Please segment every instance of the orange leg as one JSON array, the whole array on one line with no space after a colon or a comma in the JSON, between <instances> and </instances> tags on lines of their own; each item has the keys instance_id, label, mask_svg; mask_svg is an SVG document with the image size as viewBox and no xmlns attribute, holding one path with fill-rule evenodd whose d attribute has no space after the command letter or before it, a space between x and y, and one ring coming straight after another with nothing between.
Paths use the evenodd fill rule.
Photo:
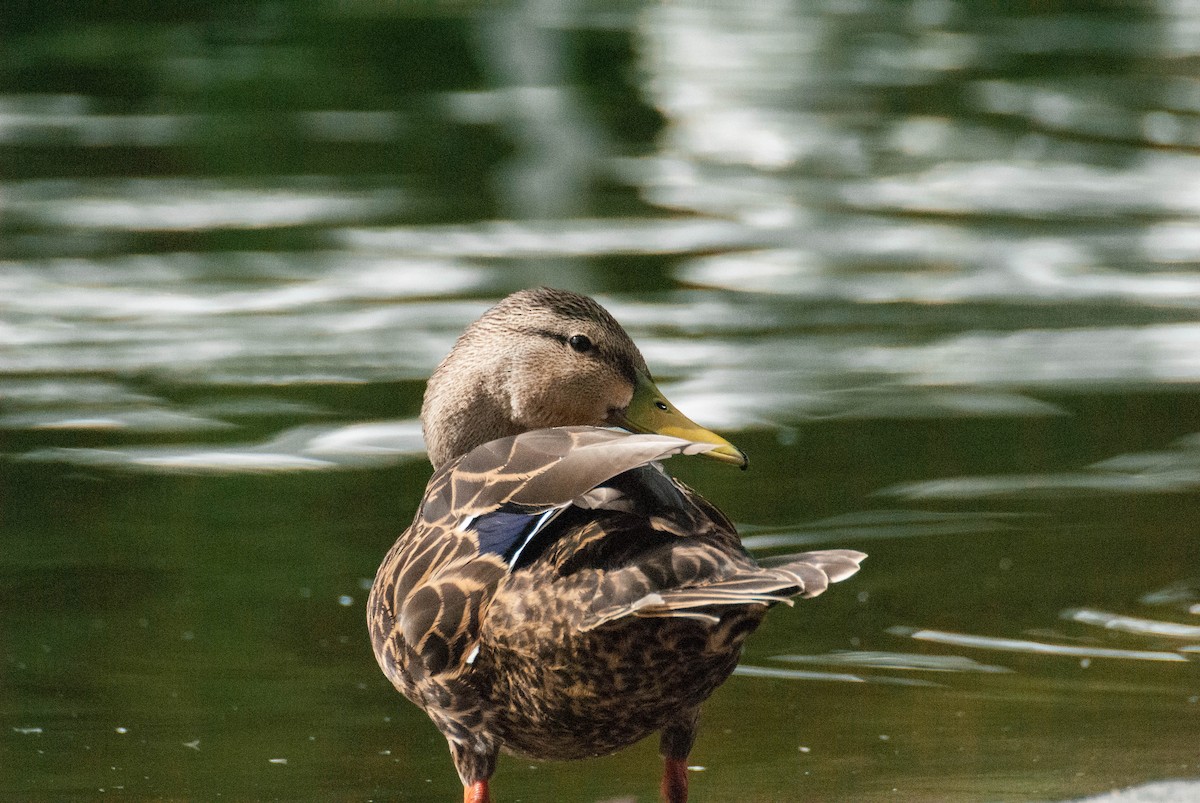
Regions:
<instances>
[{"instance_id":1,"label":"orange leg","mask_svg":"<svg viewBox=\"0 0 1200 803\"><path fill-rule=\"evenodd\" d=\"M660 790L661 799L663 803L687 803L688 793L687 763L686 758L666 758Z\"/></svg>"},{"instance_id":2,"label":"orange leg","mask_svg":"<svg viewBox=\"0 0 1200 803\"><path fill-rule=\"evenodd\" d=\"M469 786L464 787L464 803L491 803L491 799L487 780L479 780Z\"/></svg>"}]
</instances>

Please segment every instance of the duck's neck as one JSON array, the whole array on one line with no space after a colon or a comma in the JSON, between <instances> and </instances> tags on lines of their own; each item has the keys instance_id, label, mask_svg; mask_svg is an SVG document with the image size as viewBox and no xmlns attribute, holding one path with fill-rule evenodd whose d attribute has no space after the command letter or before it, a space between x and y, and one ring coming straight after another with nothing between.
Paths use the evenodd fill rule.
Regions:
<instances>
[{"instance_id":1,"label":"duck's neck","mask_svg":"<svg viewBox=\"0 0 1200 803\"><path fill-rule=\"evenodd\" d=\"M435 469L492 440L518 434L524 430L512 421L511 405L501 379L503 372L475 371L451 355L438 367L427 384L421 415L424 437L429 458Z\"/></svg>"}]
</instances>

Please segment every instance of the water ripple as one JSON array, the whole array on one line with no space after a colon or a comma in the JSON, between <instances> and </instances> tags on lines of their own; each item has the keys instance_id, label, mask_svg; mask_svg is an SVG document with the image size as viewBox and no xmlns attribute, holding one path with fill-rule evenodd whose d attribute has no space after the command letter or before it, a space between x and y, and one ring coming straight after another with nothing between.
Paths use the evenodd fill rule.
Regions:
<instances>
[{"instance_id":1,"label":"water ripple","mask_svg":"<svg viewBox=\"0 0 1200 803\"><path fill-rule=\"evenodd\" d=\"M1188 662L1187 658L1177 652L1134 650L1051 643L1029 640L983 636L901 626L894 626L887 629L890 634L917 640L968 648L1039 655L1046 655L1081 658L1105 658L1140 661L1177 662Z\"/></svg>"},{"instance_id":2,"label":"water ripple","mask_svg":"<svg viewBox=\"0 0 1200 803\"><path fill-rule=\"evenodd\" d=\"M353 190L334 180L277 177L275 186L250 185L242 187L231 179L175 178L156 178L32 181L6 186L6 210L13 220L49 228L88 229L134 232L264 228L337 224L399 212L407 202L405 195L394 188Z\"/></svg>"},{"instance_id":3,"label":"water ripple","mask_svg":"<svg viewBox=\"0 0 1200 803\"><path fill-rule=\"evenodd\" d=\"M1011 513L910 511L906 510L875 510L840 515L809 523L778 528L768 528L739 525L743 545L749 550L763 550L781 548L805 548L813 545L874 539L911 538L952 535L986 534L1010 529L1025 516Z\"/></svg>"},{"instance_id":4,"label":"water ripple","mask_svg":"<svg viewBox=\"0 0 1200 803\"><path fill-rule=\"evenodd\" d=\"M980 663L968 657L955 655L934 655L873 651L843 651L817 655L782 655L772 656L772 660L791 663L855 666L874 669L894 669L937 672L998 674L1011 673L1011 668Z\"/></svg>"},{"instance_id":5,"label":"water ripple","mask_svg":"<svg viewBox=\"0 0 1200 803\"><path fill-rule=\"evenodd\" d=\"M881 490L880 495L910 499L958 499L1013 498L1036 496L1056 496L1069 493L1087 492L1097 494L1147 494L1193 492L1200 490L1200 433L1177 439L1169 448L1158 451L1123 455L1095 463L1079 471L1037 474L1009 474L986 476L965 476L906 483Z\"/></svg>"},{"instance_id":6,"label":"water ripple","mask_svg":"<svg viewBox=\"0 0 1200 803\"><path fill-rule=\"evenodd\" d=\"M1189 223L1163 223L1129 235L1124 246L1113 248L1098 237L1016 239L1008 236L974 235L960 229L916 222L876 223L824 232L808 239L805 247L727 254L698 259L680 266L678 276L689 283L731 290L875 304L908 302L934 304L998 301L1013 304L1082 303L1168 304L1190 309L1200 305L1200 274L1176 269L1172 263L1195 261L1200 255L1200 238ZM1111 260L1164 265L1161 271L1094 270L1103 250L1112 250ZM905 270L889 269L904 264Z\"/></svg>"},{"instance_id":7,"label":"water ripple","mask_svg":"<svg viewBox=\"0 0 1200 803\"><path fill-rule=\"evenodd\" d=\"M1200 189L1194 180L1180 180L1185 176L1200 176L1200 157L1186 154L1146 154L1135 170L1115 170L1077 164L1040 163L1032 166L1002 162L984 162L967 165L940 165L918 175L883 178L845 187L843 199L852 207L957 215L966 214L1011 216L1038 219L1144 216L1193 216L1200 212Z\"/></svg>"},{"instance_id":8,"label":"water ripple","mask_svg":"<svg viewBox=\"0 0 1200 803\"><path fill-rule=\"evenodd\" d=\"M20 456L23 461L51 462L159 473L208 473L212 474L271 473L389 466L422 456L424 449L419 420L359 423L337 428L303 426L292 429L265 443L212 446L180 445L155 447L81 448L59 448L39 449Z\"/></svg>"},{"instance_id":9,"label":"water ripple","mask_svg":"<svg viewBox=\"0 0 1200 803\"><path fill-rule=\"evenodd\" d=\"M1200 640L1200 626L1134 617L1086 608L1065 610L1061 617L1067 620L1100 627L1109 630L1143 636L1177 639Z\"/></svg>"},{"instance_id":10,"label":"water ripple","mask_svg":"<svg viewBox=\"0 0 1200 803\"><path fill-rule=\"evenodd\" d=\"M1193 803L1200 798L1200 781L1190 780L1170 780L1153 782L1085 798L1071 798L1078 803Z\"/></svg>"},{"instance_id":11,"label":"water ripple","mask_svg":"<svg viewBox=\"0 0 1200 803\"><path fill-rule=\"evenodd\" d=\"M470 225L344 229L333 234L336 240L351 248L375 251L393 251L407 254L464 257L521 257L675 254L744 247L762 243L762 236L746 226L723 220L678 218L664 219L641 218L611 219L576 219L556 221L488 221Z\"/></svg>"},{"instance_id":12,"label":"water ripple","mask_svg":"<svg viewBox=\"0 0 1200 803\"><path fill-rule=\"evenodd\" d=\"M105 430L135 433L197 433L233 429L234 424L202 416L161 409L118 409L88 408L84 409L53 409L0 415L0 429L35 430Z\"/></svg>"},{"instance_id":13,"label":"water ripple","mask_svg":"<svg viewBox=\"0 0 1200 803\"><path fill-rule=\"evenodd\" d=\"M835 673L741 664L734 669L734 674L740 676L792 680L861 683L915 687L938 687L942 685L931 681L914 678L901 678L885 676L863 676L846 673Z\"/></svg>"}]
</instances>

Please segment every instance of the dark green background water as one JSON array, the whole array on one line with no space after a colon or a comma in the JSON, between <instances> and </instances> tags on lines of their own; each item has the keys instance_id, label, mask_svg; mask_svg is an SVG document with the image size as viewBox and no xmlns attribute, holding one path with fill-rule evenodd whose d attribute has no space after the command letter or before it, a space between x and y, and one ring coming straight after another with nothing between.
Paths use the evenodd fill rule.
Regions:
<instances>
[{"instance_id":1,"label":"dark green background water","mask_svg":"<svg viewBox=\"0 0 1200 803\"><path fill-rule=\"evenodd\" d=\"M678 457L669 467L731 514L759 553L843 545L872 553L861 574L818 599L775 611L749 645L740 672L710 700L694 755L696 801L1025 801L1075 798L1144 782L1200 778L1200 119L1200 16L1188 4L904 2L454 4L348 1L304 3L4 3L0 23L0 799L453 800L461 793L442 739L425 717L391 690L371 658L362 612L377 562L410 518L428 475L416 421L424 379L465 324L506 292L542 282L597 294L631 332L669 396L694 419L722 431L752 455L750 472ZM654 800L660 762L652 743L577 765L503 760L494 788L500 801ZM1200 794L1180 783L1168 800Z\"/></svg>"}]
</instances>

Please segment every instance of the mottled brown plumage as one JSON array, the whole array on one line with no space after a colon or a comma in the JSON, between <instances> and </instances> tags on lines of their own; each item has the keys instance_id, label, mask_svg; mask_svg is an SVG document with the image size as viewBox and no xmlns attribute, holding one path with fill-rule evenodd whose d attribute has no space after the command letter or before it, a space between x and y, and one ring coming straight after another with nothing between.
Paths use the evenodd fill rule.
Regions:
<instances>
[{"instance_id":1,"label":"mottled brown plumage","mask_svg":"<svg viewBox=\"0 0 1200 803\"><path fill-rule=\"evenodd\" d=\"M815 595L856 571L864 554L846 549L798 554L772 568L759 567L742 547L733 525L714 506L664 473L658 462L674 454L703 454L744 465L741 451L678 414L653 386L641 355L617 322L590 298L544 288L512 294L465 331L429 382L422 416L434 471L413 524L396 542L380 566L368 603L368 622L376 658L394 686L426 712L447 739L468 800L488 801L488 783L501 750L538 759L574 759L611 753L658 730L667 766L661 789L670 803L686 800L685 761L692 744L699 705L734 671L743 642L772 604ZM600 428L613 423L644 434Z\"/></svg>"}]
</instances>

